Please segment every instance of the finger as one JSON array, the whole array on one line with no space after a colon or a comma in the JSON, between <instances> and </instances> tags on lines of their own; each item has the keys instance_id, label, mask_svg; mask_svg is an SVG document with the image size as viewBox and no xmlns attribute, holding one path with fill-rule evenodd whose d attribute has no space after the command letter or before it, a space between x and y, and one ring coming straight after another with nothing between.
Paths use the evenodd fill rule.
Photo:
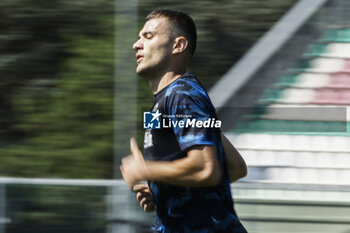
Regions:
<instances>
[{"instance_id":1,"label":"finger","mask_svg":"<svg viewBox=\"0 0 350 233\"><path fill-rule=\"evenodd\" d=\"M138 147L136 140L132 137L131 136L130 143L130 147L132 154L133 155L135 159L142 160L143 160L143 156L142 153Z\"/></svg>"},{"instance_id":2,"label":"finger","mask_svg":"<svg viewBox=\"0 0 350 233\"><path fill-rule=\"evenodd\" d=\"M139 203L144 196L142 192L138 192L136 195L136 198Z\"/></svg>"},{"instance_id":3,"label":"finger","mask_svg":"<svg viewBox=\"0 0 350 233\"><path fill-rule=\"evenodd\" d=\"M125 156L125 157L121 159L121 163L124 164L129 162L130 161L134 160L133 156L131 155L127 155L129 156Z\"/></svg>"},{"instance_id":4,"label":"finger","mask_svg":"<svg viewBox=\"0 0 350 233\"><path fill-rule=\"evenodd\" d=\"M152 211L155 209L155 203L153 202L151 202L147 200L142 200L142 203L141 201L140 205L144 210L145 211L147 212Z\"/></svg>"},{"instance_id":5,"label":"finger","mask_svg":"<svg viewBox=\"0 0 350 233\"><path fill-rule=\"evenodd\" d=\"M130 189L132 188L132 184L130 183L128 178L126 174L122 165L121 164L120 169L121 173L124 180L127 185Z\"/></svg>"},{"instance_id":6,"label":"finger","mask_svg":"<svg viewBox=\"0 0 350 233\"><path fill-rule=\"evenodd\" d=\"M148 185L146 184L136 184L135 186L134 184L133 191L135 192L139 192L144 190L148 188Z\"/></svg>"},{"instance_id":7,"label":"finger","mask_svg":"<svg viewBox=\"0 0 350 233\"><path fill-rule=\"evenodd\" d=\"M141 202L141 200L145 197L149 198L148 199L148 200L153 201L153 197L151 197L150 193L142 192L138 192L136 195L136 197L137 201Z\"/></svg>"},{"instance_id":8,"label":"finger","mask_svg":"<svg viewBox=\"0 0 350 233\"><path fill-rule=\"evenodd\" d=\"M144 208L144 206L147 202L147 198L145 197L143 197L140 202L141 203L139 203L142 208Z\"/></svg>"},{"instance_id":9,"label":"finger","mask_svg":"<svg viewBox=\"0 0 350 233\"><path fill-rule=\"evenodd\" d=\"M155 204L153 203L148 203L150 204L146 204L143 209L144 209L145 212L151 212L155 210Z\"/></svg>"},{"instance_id":10,"label":"finger","mask_svg":"<svg viewBox=\"0 0 350 233\"><path fill-rule=\"evenodd\" d=\"M140 206L143 207L144 207L145 203L146 204L152 203L151 202L147 196L143 198L142 198L140 202Z\"/></svg>"}]
</instances>

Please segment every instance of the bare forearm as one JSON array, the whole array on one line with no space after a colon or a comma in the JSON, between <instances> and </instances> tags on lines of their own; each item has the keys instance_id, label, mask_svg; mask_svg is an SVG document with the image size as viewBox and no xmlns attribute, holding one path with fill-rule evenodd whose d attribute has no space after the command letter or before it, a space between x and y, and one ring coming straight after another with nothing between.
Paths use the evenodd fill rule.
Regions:
<instances>
[{"instance_id":1,"label":"bare forearm","mask_svg":"<svg viewBox=\"0 0 350 233\"><path fill-rule=\"evenodd\" d=\"M206 177L205 173L199 169L194 169L196 168L190 170L178 164L173 162L172 163L166 162L146 162L146 172L144 176L145 180L149 180L156 181L178 186L190 186L195 187L206 186L210 185L210 177Z\"/></svg>"},{"instance_id":2,"label":"bare forearm","mask_svg":"<svg viewBox=\"0 0 350 233\"><path fill-rule=\"evenodd\" d=\"M229 176L230 182L233 182L247 175L247 169L245 161L237 150L226 137L223 133L221 137L227 162L227 166L229 171Z\"/></svg>"},{"instance_id":3,"label":"bare forearm","mask_svg":"<svg viewBox=\"0 0 350 233\"><path fill-rule=\"evenodd\" d=\"M186 157L173 161L169 161L165 162L161 161L145 161L141 152L137 146L135 139L131 138L130 142L130 146L132 154L123 158L122 163L120 167L121 173L126 183L130 188L140 181L156 181L179 186L190 186L194 187L215 186L221 181L222 171L218 161L217 148L212 146L195 146L189 149L186 153Z\"/></svg>"},{"instance_id":4,"label":"bare forearm","mask_svg":"<svg viewBox=\"0 0 350 233\"><path fill-rule=\"evenodd\" d=\"M178 186L187 186L196 187L213 186L217 185L220 181L221 177L221 170L217 161L213 163L211 159L207 161L205 156L201 155L197 156L189 155L187 157L177 160L169 162L159 161L149 161L145 163L144 175L145 180L151 180L165 183Z\"/></svg>"}]
</instances>

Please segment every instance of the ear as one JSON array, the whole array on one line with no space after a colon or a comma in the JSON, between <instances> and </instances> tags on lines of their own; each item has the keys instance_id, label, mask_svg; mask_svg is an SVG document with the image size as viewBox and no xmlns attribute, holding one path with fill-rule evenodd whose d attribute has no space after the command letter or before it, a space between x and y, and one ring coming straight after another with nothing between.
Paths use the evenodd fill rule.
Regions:
<instances>
[{"instance_id":1,"label":"ear","mask_svg":"<svg viewBox=\"0 0 350 233\"><path fill-rule=\"evenodd\" d=\"M187 47L188 45L188 41L185 37L181 36L175 39L175 42L173 48L173 54L179 54L183 52Z\"/></svg>"}]
</instances>

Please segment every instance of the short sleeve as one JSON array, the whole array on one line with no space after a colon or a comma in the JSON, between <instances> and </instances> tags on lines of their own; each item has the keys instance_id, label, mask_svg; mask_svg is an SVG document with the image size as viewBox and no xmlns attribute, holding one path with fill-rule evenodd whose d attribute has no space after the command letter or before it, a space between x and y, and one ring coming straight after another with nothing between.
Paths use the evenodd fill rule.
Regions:
<instances>
[{"instance_id":1,"label":"short sleeve","mask_svg":"<svg viewBox=\"0 0 350 233\"><path fill-rule=\"evenodd\" d=\"M167 95L168 101L168 119L165 119L168 124L172 124L172 128L181 149L183 151L195 145L217 145L217 141L218 129L215 124L217 119L214 108L205 90L197 83L189 81L187 82L181 82L168 89Z\"/></svg>"}]
</instances>

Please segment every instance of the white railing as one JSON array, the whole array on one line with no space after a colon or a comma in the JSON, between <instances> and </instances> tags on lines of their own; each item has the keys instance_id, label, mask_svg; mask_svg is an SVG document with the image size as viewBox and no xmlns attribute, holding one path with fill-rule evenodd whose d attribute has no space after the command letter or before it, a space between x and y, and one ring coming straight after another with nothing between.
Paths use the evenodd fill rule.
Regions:
<instances>
[{"instance_id":1,"label":"white railing","mask_svg":"<svg viewBox=\"0 0 350 233\"><path fill-rule=\"evenodd\" d=\"M260 209L259 205L265 207L268 215L270 207L279 206L281 213L287 213L291 205L300 205L305 206L295 214L304 213L306 208L329 208L326 206L335 206L329 209L329 214L333 215L337 208L346 208L350 205L349 201L350 193L350 186L332 185L311 185L265 182L244 182L240 181L231 186L232 192L235 198L235 205L243 223L250 229L254 229L255 225L264 223L264 215L257 213L254 208ZM2 177L0 180L0 233L6 233L6 226L9 224L15 224L6 214L6 189L13 185L26 186L30 187L35 186L51 186L56 187L61 186L66 188L66 186L74 187L106 187L106 196L102 198L106 203L106 232L109 233L124 232L137 232L136 225L146 227L154 222L154 214L144 213L136 202L135 195L128 188L123 180L99 180L77 179L57 179L35 178L16 178ZM333 226L337 223L339 227L350 222L347 217L343 220L334 216L327 226ZM322 220L324 216L318 216L316 212L306 218L317 222ZM268 221L275 223L277 227L281 220L270 215ZM289 215L283 220L287 225L289 220L296 216ZM296 218L293 224L304 224L301 219ZM339 233L342 231L333 231Z\"/></svg>"},{"instance_id":2,"label":"white railing","mask_svg":"<svg viewBox=\"0 0 350 233\"><path fill-rule=\"evenodd\" d=\"M16 184L37 185L54 185L75 186L108 186L121 185L125 185L125 182L122 180L117 180L95 179L63 179L41 178L18 178L4 177L0 177L0 184Z\"/></svg>"}]
</instances>

